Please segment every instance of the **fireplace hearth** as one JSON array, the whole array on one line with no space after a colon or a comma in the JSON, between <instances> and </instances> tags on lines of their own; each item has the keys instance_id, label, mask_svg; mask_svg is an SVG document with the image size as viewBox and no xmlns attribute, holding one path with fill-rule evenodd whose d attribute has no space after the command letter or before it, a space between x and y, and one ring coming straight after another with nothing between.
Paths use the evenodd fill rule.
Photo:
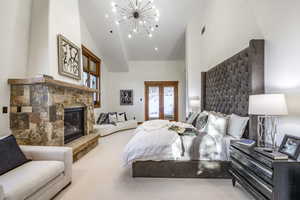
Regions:
<instances>
[{"instance_id":1,"label":"fireplace hearth","mask_svg":"<svg viewBox=\"0 0 300 200\"><path fill-rule=\"evenodd\" d=\"M85 135L84 132L84 107L79 107L75 108L65 108L64 111L64 143L67 144Z\"/></svg>"}]
</instances>

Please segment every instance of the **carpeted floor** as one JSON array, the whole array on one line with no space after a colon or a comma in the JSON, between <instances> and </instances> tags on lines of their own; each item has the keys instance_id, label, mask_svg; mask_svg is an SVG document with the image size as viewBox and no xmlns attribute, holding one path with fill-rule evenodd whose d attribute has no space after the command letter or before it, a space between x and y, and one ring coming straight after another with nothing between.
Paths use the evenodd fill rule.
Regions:
<instances>
[{"instance_id":1,"label":"carpeted floor","mask_svg":"<svg viewBox=\"0 0 300 200\"><path fill-rule=\"evenodd\" d=\"M238 186L233 188L230 180L185 179L149 179L131 178L130 169L123 168L121 160L122 152L124 147L133 135L133 131L124 131L104 138L100 138L100 142L99 146L73 165L73 180L72 184L58 195L54 200L142 200L248 200L252 199L245 191Z\"/></svg>"}]
</instances>

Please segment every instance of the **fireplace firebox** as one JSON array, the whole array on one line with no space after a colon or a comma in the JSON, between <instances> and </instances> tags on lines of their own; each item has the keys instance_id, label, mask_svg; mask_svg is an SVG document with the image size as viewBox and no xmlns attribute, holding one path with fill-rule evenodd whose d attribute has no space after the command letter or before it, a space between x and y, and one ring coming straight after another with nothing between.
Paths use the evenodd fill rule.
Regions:
<instances>
[{"instance_id":1,"label":"fireplace firebox","mask_svg":"<svg viewBox=\"0 0 300 200\"><path fill-rule=\"evenodd\" d=\"M84 136L84 108L82 107L78 107L74 108L65 108L64 113L64 143L66 144L71 142L83 136Z\"/></svg>"}]
</instances>

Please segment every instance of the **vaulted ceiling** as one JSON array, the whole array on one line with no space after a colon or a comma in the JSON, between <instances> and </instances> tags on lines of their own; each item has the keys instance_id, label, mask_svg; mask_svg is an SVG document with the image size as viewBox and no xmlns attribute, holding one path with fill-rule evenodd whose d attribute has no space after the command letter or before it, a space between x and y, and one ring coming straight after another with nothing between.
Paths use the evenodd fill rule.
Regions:
<instances>
[{"instance_id":1,"label":"vaulted ceiling","mask_svg":"<svg viewBox=\"0 0 300 200\"><path fill-rule=\"evenodd\" d=\"M104 61L108 66L110 71L128 71L128 61L135 60L185 60L185 32L186 26L189 21L201 8L201 0L154 0L155 6L159 9L160 13L159 30L154 33L152 39L144 35L136 36L130 39L128 37L128 27L122 24L118 26L113 22L113 14L111 10L111 4L112 0L79 0L80 4L80 11L82 16L86 23L89 30L97 45L101 51ZM126 0L113 0L116 2Z\"/></svg>"}]
</instances>

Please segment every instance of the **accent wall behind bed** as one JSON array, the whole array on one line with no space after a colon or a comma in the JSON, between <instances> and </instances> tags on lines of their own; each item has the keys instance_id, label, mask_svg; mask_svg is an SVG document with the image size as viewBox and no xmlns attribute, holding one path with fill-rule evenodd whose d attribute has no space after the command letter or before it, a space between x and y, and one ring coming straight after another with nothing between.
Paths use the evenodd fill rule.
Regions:
<instances>
[{"instance_id":1,"label":"accent wall behind bed","mask_svg":"<svg viewBox=\"0 0 300 200\"><path fill-rule=\"evenodd\" d=\"M264 40L251 40L249 47L243 50L237 54L216 66L210 70L201 74L201 109L203 110L219 112L227 114L231 114L234 113L241 116L248 116L249 96L253 94L260 94L264 93ZM245 132L244 136L245 138L256 139L256 126L257 120L255 117L251 117L249 125Z\"/></svg>"}]
</instances>

